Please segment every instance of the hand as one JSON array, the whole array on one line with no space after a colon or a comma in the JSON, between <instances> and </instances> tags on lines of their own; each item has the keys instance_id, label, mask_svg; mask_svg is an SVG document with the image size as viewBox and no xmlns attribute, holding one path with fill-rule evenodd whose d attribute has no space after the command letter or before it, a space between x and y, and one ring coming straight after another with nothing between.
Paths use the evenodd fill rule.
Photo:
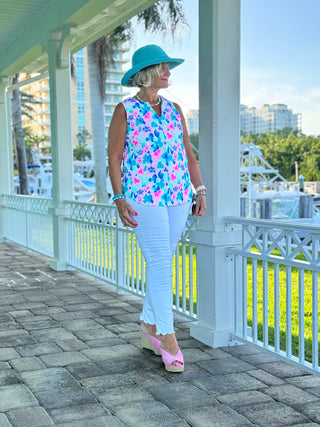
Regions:
<instances>
[{"instance_id":1,"label":"hand","mask_svg":"<svg viewBox=\"0 0 320 427\"><path fill-rule=\"evenodd\" d=\"M133 228L137 227L137 223L130 215L134 216L138 215L128 202L126 202L125 199L121 198L115 201L119 214L121 220L124 226L128 226Z\"/></svg>"},{"instance_id":2,"label":"hand","mask_svg":"<svg viewBox=\"0 0 320 427\"><path fill-rule=\"evenodd\" d=\"M203 216L206 209L206 196L201 194L198 194L196 198L196 206L194 211L194 215L199 216Z\"/></svg>"}]
</instances>

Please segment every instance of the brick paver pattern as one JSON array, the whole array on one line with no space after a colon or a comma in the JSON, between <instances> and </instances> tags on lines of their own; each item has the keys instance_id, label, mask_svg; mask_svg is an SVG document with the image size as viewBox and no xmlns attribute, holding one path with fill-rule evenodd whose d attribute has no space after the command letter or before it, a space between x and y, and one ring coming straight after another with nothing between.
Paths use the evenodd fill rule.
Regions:
<instances>
[{"instance_id":1,"label":"brick paver pattern","mask_svg":"<svg viewBox=\"0 0 320 427\"><path fill-rule=\"evenodd\" d=\"M76 427L87 426L137 426L141 427L176 426L217 426L254 425L261 426L320 425L320 378L302 371L248 345L242 345L211 349L189 336L189 321L180 316L175 316L175 326L177 337L185 358L185 371L180 374L167 373L159 356L141 348L139 329L139 316L143 300L132 294L117 295L114 287L90 276L73 270L58 272L50 269L48 259L11 243L0 243L0 426L40 427L55 425Z\"/></svg>"}]
</instances>

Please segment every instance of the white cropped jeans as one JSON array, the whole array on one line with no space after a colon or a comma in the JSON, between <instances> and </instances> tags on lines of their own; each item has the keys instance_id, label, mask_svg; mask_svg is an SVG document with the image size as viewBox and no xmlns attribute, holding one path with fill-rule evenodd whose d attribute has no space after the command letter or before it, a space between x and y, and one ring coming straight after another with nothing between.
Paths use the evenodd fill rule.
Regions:
<instances>
[{"instance_id":1,"label":"white cropped jeans","mask_svg":"<svg viewBox=\"0 0 320 427\"><path fill-rule=\"evenodd\" d=\"M176 206L164 207L152 206L139 204L128 198L125 199L139 215L132 217L139 224L134 230L146 262L146 294L142 313L140 319L147 324L156 325L157 334L167 334L174 333L172 303L173 305L172 274L172 260L178 243L186 222L190 209L191 203Z\"/></svg>"}]
</instances>

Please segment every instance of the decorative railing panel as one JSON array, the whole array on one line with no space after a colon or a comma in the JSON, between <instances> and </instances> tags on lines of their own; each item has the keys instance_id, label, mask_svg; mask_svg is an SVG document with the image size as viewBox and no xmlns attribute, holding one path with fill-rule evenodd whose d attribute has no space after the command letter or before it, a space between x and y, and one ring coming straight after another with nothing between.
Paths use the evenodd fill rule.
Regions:
<instances>
[{"instance_id":1,"label":"decorative railing panel","mask_svg":"<svg viewBox=\"0 0 320 427\"><path fill-rule=\"evenodd\" d=\"M319 313L318 280L320 269L320 227L298 223L287 223L278 221L253 220L233 217L224 219L226 222L242 229L242 245L238 248L229 248L230 253L234 255L235 271L235 328L236 336L242 340L250 342L269 350L286 359L301 365L313 371L319 371Z\"/></svg>"},{"instance_id":2,"label":"decorative railing panel","mask_svg":"<svg viewBox=\"0 0 320 427\"><path fill-rule=\"evenodd\" d=\"M53 256L53 242L52 219L49 209L52 205L52 200L47 198L34 198L29 196L11 195L2 195L1 202L4 214L3 215L6 238L11 241L18 243L28 248L51 257Z\"/></svg>"},{"instance_id":3,"label":"decorative railing panel","mask_svg":"<svg viewBox=\"0 0 320 427\"><path fill-rule=\"evenodd\" d=\"M112 205L105 205L77 202L67 202L70 214L67 219L68 223L70 248L69 249L70 258L69 262L70 266L86 272L114 284L117 288L132 292L143 297L145 293L145 260L134 233L131 229L123 226L118 216L116 207ZM174 297L173 306L176 311L192 318L196 318L197 309L196 304L196 246L189 241L189 231L197 225L195 219L189 219L176 251L173 262L173 281Z\"/></svg>"}]
</instances>

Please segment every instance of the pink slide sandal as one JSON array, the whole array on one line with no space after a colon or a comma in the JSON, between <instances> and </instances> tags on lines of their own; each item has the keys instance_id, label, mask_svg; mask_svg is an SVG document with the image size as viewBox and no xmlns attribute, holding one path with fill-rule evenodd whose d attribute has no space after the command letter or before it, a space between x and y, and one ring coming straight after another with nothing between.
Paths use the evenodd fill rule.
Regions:
<instances>
[{"instance_id":1,"label":"pink slide sandal","mask_svg":"<svg viewBox=\"0 0 320 427\"><path fill-rule=\"evenodd\" d=\"M170 372L183 372L184 370L184 360L183 355L180 349L178 351L175 355L170 354L161 347L160 348L163 363L165 364L165 369ZM179 362L179 364L177 365L173 365L174 362Z\"/></svg>"}]
</instances>

